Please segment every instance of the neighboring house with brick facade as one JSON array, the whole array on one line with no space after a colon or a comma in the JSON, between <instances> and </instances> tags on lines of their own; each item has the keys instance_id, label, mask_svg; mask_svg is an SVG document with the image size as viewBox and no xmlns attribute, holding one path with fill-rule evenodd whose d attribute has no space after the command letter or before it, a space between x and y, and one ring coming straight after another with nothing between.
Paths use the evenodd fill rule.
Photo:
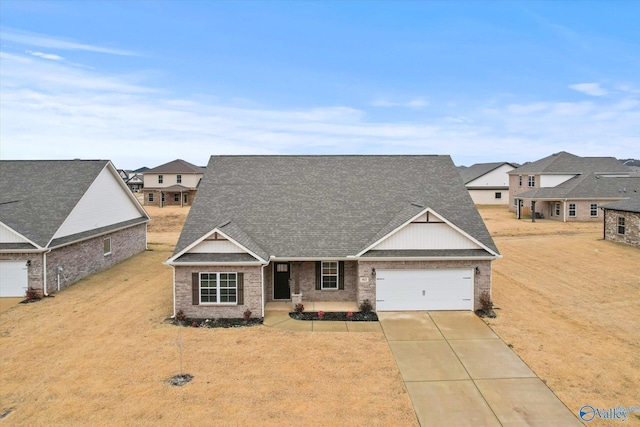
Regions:
<instances>
[{"instance_id":1,"label":"neighboring house with brick facade","mask_svg":"<svg viewBox=\"0 0 640 427\"><path fill-rule=\"evenodd\" d=\"M604 238L611 241L623 243L640 248L640 194L626 200L612 203L602 206L604 214Z\"/></svg>"},{"instance_id":2,"label":"neighboring house with brick facade","mask_svg":"<svg viewBox=\"0 0 640 427\"><path fill-rule=\"evenodd\" d=\"M189 318L241 317L247 308L257 317L263 317L265 303L285 300L293 305L309 301L347 301L361 303L368 299L377 311L402 310L473 310L478 308L481 292L491 292L492 261L501 257L450 156L212 156L173 255L166 263L174 268L174 313L180 310Z\"/></svg>"},{"instance_id":3,"label":"neighboring house with brick facade","mask_svg":"<svg viewBox=\"0 0 640 427\"><path fill-rule=\"evenodd\" d=\"M198 186L204 174L204 169L183 160L178 159L143 172L143 193L145 205L164 206L170 205L177 206L188 206L192 204L196 194Z\"/></svg>"},{"instance_id":4,"label":"neighboring house with brick facade","mask_svg":"<svg viewBox=\"0 0 640 427\"><path fill-rule=\"evenodd\" d=\"M149 217L125 184L111 162L107 160L73 160L69 161L0 161L0 297L23 297L28 288L45 295L70 285L80 279L111 266L146 249L146 227Z\"/></svg>"},{"instance_id":5,"label":"neighboring house with brick facade","mask_svg":"<svg viewBox=\"0 0 640 427\"><path fill-rule=\"evenodd\" d=\"M639 189L640 177L613 157L581 157L565 152L560 152L534 162L523 165L509 172L509 185L510 211L515 212L517 218L531 217L534 210L536 218L546 218L559 221L602 221L600 205L629 198Z\"/></svg>"},{"instance_id":6,"label":"neighboring house with brick facade","mask_svg":"<svg viewBox=\"0 0 640 427\"><path fill-rule=\"evenodd\" d=\"M509 204L509 198L508 194L509 186L509 172L517 167L513 164L505 162L496 162L492 163L479 163L468 167L464 166L457 167L463 179L465 185L475 204L500 205L505 205Z\"/></svg>"}]
</instances>

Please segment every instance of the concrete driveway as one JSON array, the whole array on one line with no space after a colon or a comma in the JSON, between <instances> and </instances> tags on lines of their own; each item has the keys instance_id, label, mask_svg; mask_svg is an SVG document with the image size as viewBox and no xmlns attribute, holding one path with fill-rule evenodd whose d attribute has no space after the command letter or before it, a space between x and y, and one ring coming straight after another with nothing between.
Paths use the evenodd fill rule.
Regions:
<instances>
[{"instance_id":1,"label":"concrete driveway","mask_svg":"<svg viewBox=\"0 0 640 427\"><path fill-rule=\"evenodd\" d=\"M403 378L421 426L579 426L583 425L577 418L512 350L480 319L472 312L455 311L449 312L378 312L380 323Z\"/></svg>"}]
</instances>

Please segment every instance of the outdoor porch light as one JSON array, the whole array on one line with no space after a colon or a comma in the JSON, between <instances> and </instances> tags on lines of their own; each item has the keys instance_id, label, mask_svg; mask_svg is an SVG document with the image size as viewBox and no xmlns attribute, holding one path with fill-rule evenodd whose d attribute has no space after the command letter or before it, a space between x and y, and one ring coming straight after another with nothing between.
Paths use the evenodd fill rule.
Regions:
<instances>
[{"instance_id":1,"label":"outdoor porch light","mask_svg":"<svg viewBox=\"0 0 640 427\"><path fill-rule=\"evenodd\" d=\"M31 260L27 260L26 262L26 266L29 267L31 264Z\"/></svg>"},{"instance_id":2,"label":"outdoor porch light","mask_svg":"<svg viewBox=\"0 0 640 427\"><path fill-rule=\"evenodd\" d=\"M372 276L376 276L376 269L374 268L372 268L371 272Z\"/></svg>"},{"instance_id":3,"label":"outdoor porch light","mask_svg":"<svg viewBox=\"0 0 640 427\"><path fill-rule=\"evenodd\" d=\"M480 269L477 265L475 268L475 274L480 274Z\"/></svg>"}]
</instances>

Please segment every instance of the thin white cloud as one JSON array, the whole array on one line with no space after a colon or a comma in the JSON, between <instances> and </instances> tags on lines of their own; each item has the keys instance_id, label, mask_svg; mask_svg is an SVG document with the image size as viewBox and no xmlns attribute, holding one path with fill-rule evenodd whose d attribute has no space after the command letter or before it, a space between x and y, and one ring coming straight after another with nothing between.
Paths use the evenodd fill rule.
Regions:
<instances>
[{"instance_id":1,"label":"thin white cloud","mask_svg":"<svg viewBox=\"0 0 640 427\"><path fill-rule=\"evenodd\" d=\"M417 97L419 98L414 98L407 101L398 102L396 101L390 101L386 99L382 98L374 100L370 105L376 107L390 107L413 108L422 108L428 106L429 102L421 97Z\"/></svg>"},{"instance_id":2,"label":"thin white cloud","mask_svg":"<svg viewBox=\"0 0 640 427\"><path fill-rule=\"evenodd\" d=\"M59 61L63 60L64 58L58 55L54 54L50 54L41 52L27 51L30 55L50 60Z\"/></svg>"},{"instance_id":3,"label":"thin white cloud","mask_svg":"<svg viewBox=\"0 0 640 427\"><path fill-rule=\"evenodd\" d=\"M599 83L581 83L579 84L574 84L569 86L569 88L583 93L591 96L598 97L606 95L610 92L600 87Z\"/></svg>"},{"instance_id":4,"label":"thin white cloud","mask_svg":"<svg viewBox=\"0 0 640 427\"><path fill-rule=\"evenodd\" d=\"M64 40L53 36L30 32L22 31L7 27L1 28L1 37L5 42L9 41L20 44L30 46L36 46L46 48L65 50L77 50L116 55L127 56L136 56L137 54L131 51L86 44L68 40Z\"/></svg>"}]
</instances>

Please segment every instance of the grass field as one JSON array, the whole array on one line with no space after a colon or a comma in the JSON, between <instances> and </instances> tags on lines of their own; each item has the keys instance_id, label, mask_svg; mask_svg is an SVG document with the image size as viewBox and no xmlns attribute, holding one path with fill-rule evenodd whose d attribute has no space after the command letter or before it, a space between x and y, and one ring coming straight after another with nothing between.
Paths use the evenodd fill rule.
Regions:
<instances>
[{"instance_id":1,"label":"grass field","mask_svg":"<svg viewBox=\"0 0 640 427\"><path fill-rule=\"evenodd\" d=\"M0 414L11 409L0 425L264 425L418 425L413 410L387 343L380 333L347 334L286 332L262 326L228 330L183 328L184 371L196 377L184 387L172 387L163 381L180 372L176 343L178 329L164 321L172 312L172 269L161 264L171 253L188 209L167 207L147 209L154 220L149 226L149 251L84 280L41 302L10 307L0 312ZM640 406L640 250L602 240L602 224L564 224L546 220L518 221L503 207L484 207L480 210L504 258L494 263L493 300L501 310L488 323L537 373L575 414L585 404L605 408L616 406ZM612 420L608 425L640 425L639 419L629 419L623 424ZM607 425L594 421L589 425Z\"/></svg>"}]
</instances>

